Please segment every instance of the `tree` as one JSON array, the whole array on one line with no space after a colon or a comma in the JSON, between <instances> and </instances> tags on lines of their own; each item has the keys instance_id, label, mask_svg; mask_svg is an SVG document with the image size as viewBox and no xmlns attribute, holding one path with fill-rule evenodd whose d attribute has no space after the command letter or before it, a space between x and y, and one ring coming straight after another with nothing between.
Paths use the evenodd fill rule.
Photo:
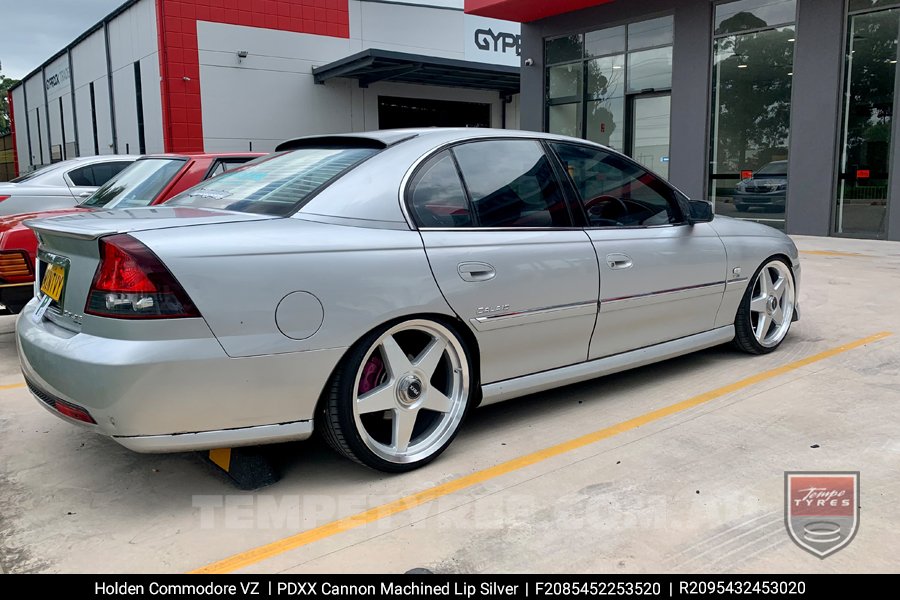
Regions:
<instances>
[{"instance_id":1,"label":"tree","mask_svg":"<svg viewBox=\"0 0 900 600\"><path fill-rule=\"evenodd\" d=\"M11 129L11 122L9 113L8 98L8 91L20 81L9 78L0 73L0 135L5 135L9 133Z\"/></svg>"}]
</instances>

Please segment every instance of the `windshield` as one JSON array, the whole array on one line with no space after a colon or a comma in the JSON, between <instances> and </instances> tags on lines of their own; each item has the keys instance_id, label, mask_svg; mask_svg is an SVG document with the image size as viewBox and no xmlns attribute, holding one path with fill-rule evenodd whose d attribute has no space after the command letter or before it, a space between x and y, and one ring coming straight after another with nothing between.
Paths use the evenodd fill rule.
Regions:
<instances>
[{"instance_id":1,"label":"windshield","mask_svg":"<svg viewBox=\"0 0 900 600\"><path fill-rule=\"evenodd\" d=\"M265 157L236 170L228 172L186 191L167 202L167 205L218 209L281 216L290 214L313 194L364 160L377 153L377 149L367 148L325 147L319 148L304 148Z\"/></svg>"},{"instance_id":2,"label":"windshield","mask_svg":"<svg viewBox=\"0 0 900 600\"><path fill-rule=\"evenodd\" d=\"M781 176L787 176L787 163L784 161L778 161L769 163L760 168L756 173L756 175Z\"/></svg>"},{"instance_id":3,"label":"windshield","mask_svg":"<svg viewBox=\"0 0 900 600\"><path fill-rule=\"evenodd\" d=\"M161 158L139 159L111 179L81 204L81 206L95 208L132 208L149 206L166 186L181 169L185 163L184 159Z\"/></svg>"}]
</instances>

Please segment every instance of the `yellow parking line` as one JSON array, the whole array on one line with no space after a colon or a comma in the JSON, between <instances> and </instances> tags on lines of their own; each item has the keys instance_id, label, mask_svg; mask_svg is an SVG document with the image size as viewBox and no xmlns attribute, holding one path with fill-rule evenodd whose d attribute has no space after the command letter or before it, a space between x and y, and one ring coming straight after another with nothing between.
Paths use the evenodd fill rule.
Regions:
<instances>
[{"instance_id":1,"label":"yellow parking line","mask_svg":"<svg viewBox=\"0 0 900 600\"><path fill-rule=\"evenodd\" d=\"M835 251L815 250L805 250L799 252L802 254L823 256L846 257L858 257L871 258L871 256L863 254L856 253Z\"/></svg>"},{"instance_id":2,"label":"yellow parking line","mask_svg":"<svg viewBox=\"0 0 900 600\"><path fill-rule=\"evenodd\" d=\"M458 478L357 514L349 516L250 550L242 552L192 571L197 574L212 574L229 573L312 543L393 515L484 482L617 435L697 406L750 386L890 336L892 332L881 332L749 377L617 424Z\"/></svg>"},{"instance_id":3,"label":"yellow parking line","mask_svg":"<svg viewBox=\"0 0 900 600\"><path fill-rule=\"evenodd\" d=\"M12 384L0 386L0 391L12 389L22 388L25 387L25 383L20 383L16 384Z\"/></svg>"}]
</instances>

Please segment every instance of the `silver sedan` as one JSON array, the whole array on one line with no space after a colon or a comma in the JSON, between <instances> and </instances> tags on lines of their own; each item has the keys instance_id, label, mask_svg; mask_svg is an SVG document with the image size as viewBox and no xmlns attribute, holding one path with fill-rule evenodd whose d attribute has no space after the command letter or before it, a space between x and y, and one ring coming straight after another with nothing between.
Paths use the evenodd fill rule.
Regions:
<instances>
[{"instance_id":1,"label":"silver sedan","mask_svg":"<svg viewBox=\"0 0 900 600\"><path fill-rule=\"evenodd\" d=\"M4 216L63 208L71 208L89 196L101 186L136 160L138 156L122 155L105 155L76 158L62 161L22 175L9 182L0 183L0 216Z\"/></svg>"},{"instance_id":2,"label":"silver sedan","mask_svg":"<svg viewBox=\"0 0 900 600\"><path fill-rule=\"evenodd\" d=\"M40 235L38 291L18 319L17 336L25 380L40 404L61 418L90 428L140 452L181 451L300 440L319 430L337 451L358 462L385 471L406 471L432 461L452 442L470 409L730 342L752 355L776 350L796 318L800 268L796 246L780 231L754 223L712 216L709 203L690 199L619 152L581 140L529 132L429 129L304 138L283 143L274 155L201 184L159 207L88 213L29 223Z\"/></svg>"}]
</instances>

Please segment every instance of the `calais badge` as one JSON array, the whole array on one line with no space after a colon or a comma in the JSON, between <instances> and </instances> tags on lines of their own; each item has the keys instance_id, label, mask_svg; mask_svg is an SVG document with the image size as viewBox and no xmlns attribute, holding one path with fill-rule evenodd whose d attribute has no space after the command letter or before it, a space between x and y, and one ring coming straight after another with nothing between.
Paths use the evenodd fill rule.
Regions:
<instances>
[{"instance_id":1,"label":"calais badge","mask_svg":"<svg viewBox=\"0 0 900 600\"><path fill-rule=\"evenodd\" d=\"M859 524L859 472L785 472L785 524L790 536L801 548L823 559L848 545L856 534Z\"/></svg>"}]
</instances>

